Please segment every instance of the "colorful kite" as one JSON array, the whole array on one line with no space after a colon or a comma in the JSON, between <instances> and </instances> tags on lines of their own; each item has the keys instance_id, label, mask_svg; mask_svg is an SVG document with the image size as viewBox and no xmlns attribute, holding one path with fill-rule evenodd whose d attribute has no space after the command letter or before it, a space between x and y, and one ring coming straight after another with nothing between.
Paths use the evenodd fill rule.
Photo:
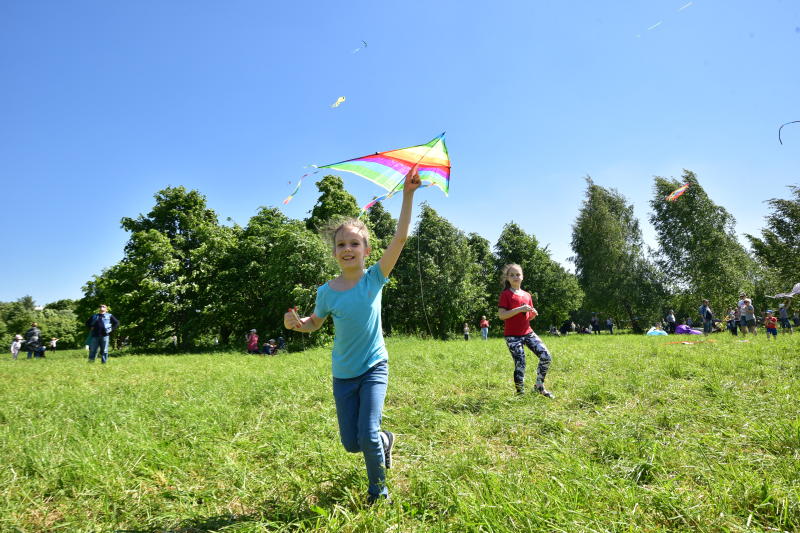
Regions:
<instances>
[{"instance_id":1,"label":"colorful kite","mask_svg":"<svg viewBox=\"0 0 800 533\"><path fill-rule=\"evenodd\" d=\"M330 106L332 108L338 108L341 103L345 102L346 98L343 96L342 96L338 98L335 103Z\"/></svg>"},{"instance_id":2,"label":"colorful kite","mask_svg":"<svg viewBox=\"0 0 800 533\"><path fill-rule=\"evenodd\" d=\"M686 192L689 188L689 184L687 183L678 188L669 194L665 199L668 201L674 202L676 200Z\"/></svg>"},{"instance_id":3,"label":"colorful kite","mask_svg":"<svg viewBox=\"0 0 800 533\"><path fill-rule=\"evenodd\" d=\"M800 283L796 283L790 292L786 293L780 293L773 296L766 296L772 298L792 298L800 293Z\"/></svg>"},{"instance_id":4,"label":"colorful kite","mask_svg":"<svg viewBox=\"0 0 800 533\"><path fill-rule=\"evenodd\" d=\"M354 173L373 182L387 190L387 193L375 199L364 207L364 212L378 202L390 198L395 194L402 190L405 176L414 166L418 166L418 172L423 186L437 186L447 195L449 191L450 167L450 161L444 138L445 132L425 144L374 154L332 164L319 166L318 169L327 168Z\"/></svg>"}]
</instances>

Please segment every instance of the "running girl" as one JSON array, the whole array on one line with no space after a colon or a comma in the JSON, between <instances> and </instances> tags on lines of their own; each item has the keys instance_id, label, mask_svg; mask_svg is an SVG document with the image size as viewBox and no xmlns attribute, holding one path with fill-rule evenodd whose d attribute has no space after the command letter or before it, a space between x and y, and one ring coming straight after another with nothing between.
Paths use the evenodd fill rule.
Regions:
<instances>
[{"instance_id":1,"label":"running girl","mask_svg":"<svg viewBox=\"0 0 800 533\"><path fill-rule=\"evenodd\" d=\"M355 219L346 221L332 230L333 254L341 270L341 275L318 288L315 309L309 317L300 318L292 309L283 316L286 329L309 333L319 329L329 315L333 316L335 335L332 357L333 389L341 441L347 452L363 452L369 482L368 501L372 504L380 498L389 498L385 478L385 469L391 468L394 434L381 429L382 412L388 381L388 354L382 334L381 315L381 300L382 288L398 259L407 239L414 193L421 183L416 166L405 177L402 206L395 235L379 261L365 270L365 259L370 253L368 228L360 221Z\"/></svg>"},{"instance_id":2,"label":"running girl","mask_svg":"<svg viewBox=\"0 0 800 533\"><path fill-rule=\"evenodd\" d=\"M498 317L505 322L504 334L506 342L515 364L513 379L518 394L523 394L526 363L524 346L528 347L539 359L536 382L534 388L538 393L553 399L553 394L544 388L544 381L552 359L548 349L532 329L529 322L539 314L533 306L531 295L520 288L523 278L522 268L517 264L508 264L503 267L502 274L502 280L504 288L500 295L498 307Z\"/></svg>"}]
</instances>

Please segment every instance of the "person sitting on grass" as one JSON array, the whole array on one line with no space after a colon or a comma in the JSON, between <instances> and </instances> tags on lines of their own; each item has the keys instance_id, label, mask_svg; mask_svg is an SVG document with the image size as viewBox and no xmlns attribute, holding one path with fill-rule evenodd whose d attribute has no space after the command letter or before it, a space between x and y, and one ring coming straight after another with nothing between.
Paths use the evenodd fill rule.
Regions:
<instances>
[{"instance_id":1,"label":"person sitting on grass","mask_svg":"<svg viewBox=\"0 0 800 533\"><path fill-rule=\"evenodd\" d=\"M553 394L544 388L544 381L552 360L551 356L547 348L541 340L533 331L529 322L539 314L533 306L532 298L529 293L521 289L521 284L524 278L521 266L517 264L508 264L503 267L502 278L504 289L500 294L498 306L498 317L505 322L504 334L506 343L513 359L515 366L513 378L517 394L523 394L526 363L524 347L526 346L539 358L539 362L534 390L547 398L554 398Z\"/></svg>"},{"instance_id":2,"label":"person sitting on grass","mask_svg":"<svg viewBox=\"0 0 800 533\"><path fill-rule=\"evenodd\" d=\"M363 222L357 219L350 219L334 227L330 233L334 257L341 271L340 275L317 289L315 308L311 316L300 318L293 307L284 316L284 325L287 329L308 333L319 330L329 315L333 317L335 334L332 356L333 389L341 441L347 452L364 454L368 479L368 504L389 497L386 481L386 470L392 467L392 451L395 441L394 433L381 429L382 414L388 382L388 354L382 332L381 315L382 289L395 266L408 238L414 192L422 185L416 165L405 176L402 205L395 234L379 261L365 270L365 260L370 253L369 230Z\"/></svg>"}]
</instances>

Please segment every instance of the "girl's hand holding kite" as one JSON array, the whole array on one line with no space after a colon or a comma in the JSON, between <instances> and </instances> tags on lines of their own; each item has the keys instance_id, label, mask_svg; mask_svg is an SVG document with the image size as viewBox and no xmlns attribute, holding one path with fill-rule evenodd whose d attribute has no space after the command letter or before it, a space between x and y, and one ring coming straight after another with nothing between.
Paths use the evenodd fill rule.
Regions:
<instances>
[{"instance_id":1,"label":"girl's hand holding kite","mask_svg":"<svg viewBox=\"0 0 800 533\"><path fill-rule=\"evenodd\" d=\"M318 330L324 322L324 320L314 316L314 315L307 317L301 319L297 313L297 307L289 308L289 309L284 316L284 327L293 331L306 332L306 333Z\"/></svg>"}]
</instances>

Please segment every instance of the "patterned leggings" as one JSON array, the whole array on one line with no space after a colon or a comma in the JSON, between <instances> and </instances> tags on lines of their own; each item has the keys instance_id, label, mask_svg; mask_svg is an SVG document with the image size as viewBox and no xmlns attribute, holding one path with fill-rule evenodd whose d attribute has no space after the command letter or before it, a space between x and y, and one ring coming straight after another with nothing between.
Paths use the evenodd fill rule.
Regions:
<instances>
[{"instance_id":1,"label":"patterned leggings","mask_svg":"<svg viewBox=\"0 0 800 533\"><path fill-rule=\"evenodd\" d=\"M551 364L552 358L547 348L541 340L535 333L532 332L522 336L506 336L505 340L514 361L515 367L513 377L517 391L522 392L524 389L524 381L526 365L526 358L524 348L525 344L539 359L539 363L537 371L536 385L543 385L545 377Z\"/></svg>"}]
</instances>

